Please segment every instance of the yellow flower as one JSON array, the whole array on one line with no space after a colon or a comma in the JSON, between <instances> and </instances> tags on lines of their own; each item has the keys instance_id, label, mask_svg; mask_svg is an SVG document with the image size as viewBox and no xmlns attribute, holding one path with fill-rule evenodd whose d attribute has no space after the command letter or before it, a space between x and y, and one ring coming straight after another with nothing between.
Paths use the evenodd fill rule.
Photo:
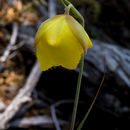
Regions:
<instances>
[{"instance_id":1,"label":"yellow flower","mask_svg":"<svg viewBox=\"0 0 130 130\"><path fill-rule=\"evenodd\" d=\"M92 44L87 34L84 29L72 16L63 14L65 15L58 15L54 17L49 19L42 23L36 35L35 40L34 46L37 48L36 53L37 58L40 64L40 69L43 71L47 70L52 67L55 66L61 66L68 69L75 69L79 63L80 60L83 53L87 51L87 49L92 47Z\"/></svg>"}]
</instances>

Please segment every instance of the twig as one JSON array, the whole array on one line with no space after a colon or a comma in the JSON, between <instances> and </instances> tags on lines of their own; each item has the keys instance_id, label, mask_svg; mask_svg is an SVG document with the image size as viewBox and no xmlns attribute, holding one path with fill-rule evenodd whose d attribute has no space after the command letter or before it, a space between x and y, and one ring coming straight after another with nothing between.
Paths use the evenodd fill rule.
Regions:
<instances>
[{"instance_id":1,"label":"twig","mask_svg":"<svg viewBox=\"0 0 130 130\"><path fill-rule=\"evenodd\" d=\"M13 46L16 42L16 40L18 32L18 27L17 23L14 23L13 26L12 36L11 37L10 42L5 51L2 57L1 58L0 62L3 63L6 61L10 53L10 52L13 48Z\"/></svg>"},{"instance_id":2,"label":"twig","mask_svg":"<svg viewBox=\"0 0 130 130\"><path fill-rule=\"evenodd\" d=\"M52 128L53 126L53 122L51 118L52 117L50 117L46 115L44 116L39 116L31 117L27 117L13 121L12 123L11 121L11 127L14 127L27 128L35 126L35 127L38 126L39 126L43 128ZM61 121L59 121L61 125L65 124L65 122L60 120Z\"/></svg>"},{"instance_id":3,"label":"twig","mask_svg":"<svg viewBox=\"0 0 130 130\"><path fill-rule=\"evenodd\" d=\"M4 102L0 101L0 112L3 112L6 108L6 104Z\"/></svg>"},{"instance_id":4,"label":"twig","mask_svg":"<svg viewBox=\"0 0 130 130\"><path fill-rule=\"evenodd\" d=\"M13 29L11 38L9 44L6 49L3 55L0 60L0 72L2 70L4 63L7 59L13 47L13 46L16 42L16 40L18 32L18 27L17 23L14 23L13 25Z\"/></svg>"},{"instance_id":5,"label":"twig","mask_svg":"<svg viewBox=\"0 0 130 130\"><path fill-rule=\"evenodd\" d=\"M23 40L22 41L17 44L18 45L13 46L13 50L12 48L13 51L17 50L22 47L23 47L26 42Z\"/></svg>"},{"instance_id":6,"label":"twig","mask_svg":"<svg viewBox=\"0 0 130 130\"><path fill-rule=\"evenodd\" d=\"M72 103L75 101L73 100L61 100L52 105L55 107L57 107L61 105L61 104L65 104Z\"/></svg>"},{"instance_id":7,"label":"twig","mask_svg":"<svg viewBox=\"0 0 130 130\"><path fill-rule=\"evenodd\" d=\"M54 106L53 105L49 108L51 109L52 119L56 128L56 130L61 130L59 122L56 116L56 111Z\"/></svg>"},{"instance_id":8,"label":"twig","mask_svg":"<svg viewBox=\"0 0 130 130\"><path fill-rule=\"evenodd\" d=\"M18 53L18 51L15 51L9 55L8 59L11 59L15 57Z\"/></svg>"},{"instance_id":9,"label":"twig","mask_svg":"<svg viewBox=\"0 0 130 130\"><path fill-rule=\"evenodd\" d=\"M39 66L40 65L36 62L33 68L32 69L32 70L24 86L19 92L16 97L15 97L11 103L4 112L4 114L3 112L0 116L0 129L5 129L6 127L7 122L12 118L19 109L23 103L24 103L30 100L30 96L33 89L36 85L40 77L41 73Z\"/></svg>"},{"instance_id":10,"label":"twig","mask_svg":"<svg viewBox=\"0 0 130 130\"><path fill-rule=\"evenodd\" d=\"M59 101L52 105L51 106L50 108L51 110L52 119L56 128L56 130L61 130L59 122L56 115L56 107L57 107L62 104L67 103L73 103L75 101L71 100L62 100L60 101Z\"/></svg>"}]
</instances>

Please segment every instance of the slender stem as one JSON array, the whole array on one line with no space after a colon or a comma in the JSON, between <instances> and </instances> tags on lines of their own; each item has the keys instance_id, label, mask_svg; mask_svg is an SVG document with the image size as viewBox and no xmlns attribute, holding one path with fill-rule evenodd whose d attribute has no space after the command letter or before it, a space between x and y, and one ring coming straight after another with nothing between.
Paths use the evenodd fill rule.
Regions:
<instances>
[{"instance_id":1,"label":"slender stem","mask_svg":"<svg viewBox=\"0 0 130 130\"><path fill-rule=\"evenodd\" d=\"M73 110L72 116L72 120L70 130L74 130L75 123L77 110L78 103L80 91L82 76L83 69L84 63L84 55L83 53L80 63L80 69L78 77L77 85L75 99ZM70 8L70 10L79 21L82 26L84 27L84 18L83 17L73 5L67 0L60 0L62 5L66 8L67 6L71 5Z\"/></svg>"},{"instance_id":2,"label":"slender stem","mask_svg":"<svg viewBox=\"0 0 130 130\"><path fill-rule=\"evenodd\" d=\"M84 18L83 17L76 8L72 5L71 10L71 11L74 15L76 19L77 18L83 27L84 27ZM67 0L60 0L61 4L66 8L68 5L73 4Z\"/></svg>"},{"instance_id":3,"label":"slender stem","mask_svg":"<svg viewBox=\"0 0 130 130\"><path fill-rule=\"evenodd\" d=\"M60 0L61 4L65 7L67 6L64 2L64 0Z\"/></svg>"},{"instance_id":4,"label":"slender stem","mask_svg":"<svg viewBox=\"0 0 130 130\"><path fill-rule=\"evenodd\" d=\"M83 68L84 64L84 56L83 54L80 62L80 69L78 77L77 87L76 92L74 105L73 109L72 120L70 130L74 130L74 128L76 117L77 109L79 97L80 89L82 77Z\"/></svg>"},{"instance_id":5,"label":"slender stem","mask_svg":"<svg viewBox=\"0 0 130 130\"><path fill-rule=\"evenodd\" d=\"M69 15L70 10L72 6L72 4L69 4L65 9L65 13L63 14Z\"/></svg>"},{"instance_id":6,"label":"slender stem","mask_svg":"<svg viewBox=\"0 0 130 130\"><path fill-rule=\"evenodd\" d=\"M96 100L100 90L104 81L104 77L106 76L103 76L102 80L96 94L87 112L83 119L79 125L77 129L77 130L81 130L83 126L91 111Z\"/></svg>"}]
</instances>

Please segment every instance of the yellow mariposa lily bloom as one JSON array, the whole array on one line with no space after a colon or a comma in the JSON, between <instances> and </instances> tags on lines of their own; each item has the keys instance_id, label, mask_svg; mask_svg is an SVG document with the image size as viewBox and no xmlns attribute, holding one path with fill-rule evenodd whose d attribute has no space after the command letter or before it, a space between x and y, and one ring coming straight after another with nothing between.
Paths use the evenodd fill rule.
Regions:
<instances>
[{"instance_id":1,"label":"yellow mariposa lily bloom","mask_svg":"<svg viewBox=\"0 0 130 130\"><path fill-rule=\"evenodd\" d=\"M87 49L92 47L92 43L84 29L73 17L69 15L64 14L62 15L58 15L51 18L42 23L38 30L37 34L36 34L34 46L37 48L36 51L36 55L38 60L40 64L40 69L43 71L47 70L52 67L55 66L61 66L68 69L76 69L77 65L78 65L80 60L83 53L87 51Z\"/></svg>"}]
</instances>

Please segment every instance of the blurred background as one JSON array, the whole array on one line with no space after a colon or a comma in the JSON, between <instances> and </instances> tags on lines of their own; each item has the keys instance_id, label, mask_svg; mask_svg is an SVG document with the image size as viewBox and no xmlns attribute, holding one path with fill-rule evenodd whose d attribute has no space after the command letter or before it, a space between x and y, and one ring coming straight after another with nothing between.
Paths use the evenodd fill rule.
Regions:
<instances>
[{"instance_id":1,"label":"blurred background","mask_svg":"<svg viewBox=\"0 0 130 130\"><path fill-rule=\"evenodd\" d=\"M57 125L63 130L68 130L71 121L72 111L76 87L79 68L72 71L60 67L52 68L46 72L42 72L39 70L39 66L36 60L35 52L35 48L33 48L34 40L36 32L40 24L48 18L58 14L64 13L64 8L58 0L0 0L0 129L13 129L36 130L40 129L51 130L55 130ZM105 77L101 90L90 114L84 125L83 130L130 130L130 60L130 0L71 0L72 4L76 7L83 16L85 20L85 29L88 33L93 43L92 49L90 49L85 57L85 62L79 103L76 121L76 128L83 118L93 100L104 75Z\"/></svg>"}]
</instances>

